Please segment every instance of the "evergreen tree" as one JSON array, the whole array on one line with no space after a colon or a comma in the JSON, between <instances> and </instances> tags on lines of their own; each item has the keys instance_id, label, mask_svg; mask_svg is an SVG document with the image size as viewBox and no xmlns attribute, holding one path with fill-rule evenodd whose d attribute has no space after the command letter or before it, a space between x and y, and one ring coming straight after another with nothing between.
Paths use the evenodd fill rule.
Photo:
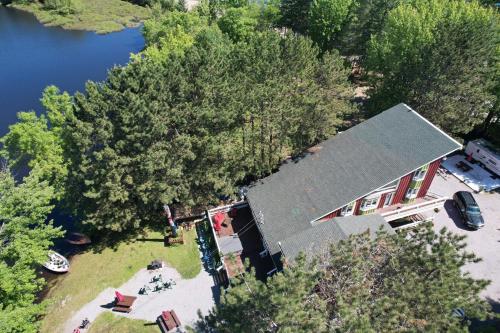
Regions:
<instances>
[{"instance_id":1,"label":"evergreen tree","mask_svg":"<svg viewBox=\"0 0 500 333\"><path fill-rule=\"evenodd\" d=\"M99 229L115 230L136 229L147 223L161 223L161 208L163 203L181 202L185 205L205 204L221 193L228 194L234 193L235 185L246 178L269 174L287 155L297 153L322 139L334 134L342 115L352 111L348 101L352 90L347 81L348 72L338 54L332 52L319 59L318 51L307 38L290 35L283 37L274 32L255 33L245 42L235 44L215 26L211 26L195 34L193 44L180 53L158 53L156 57L137 57L126 67L113 69L104 84L88 83L86 95L76 95L75 118L71 125L71 200L80 216L85 216L85 222Z\"/></svg>"},{"instance_id":2,"label":"evergreen tree","mask_svg":"<svg viewBox=\"0 0 500 333\"><path fill-rule=\"evenodd\" d=\"M221 333L240 332L244 333L263 332L326 332L327 322L324 315L327 311L327 302L321 299L314 292L319 275L319 271L305 269L305 258L300 257L297 266L303 269L289 269L269 279L266 284L255 279L253 271L233 279L234 286L221 296L221 302L208 317L204 326Z\"/></svg>"},{"instance_id":3,"label":"evergreen tree","mask_svg":"<svg viewBox=\"0 0 500 333\"><path fill-rule=\"evenodd\" d=\"M353 236L339 243L326 246L325 250L309 254L306 260L300 257L281 272L268 279L266 283L254 280L253 273L246 273L234 280L232 287L223 294L220 305L216 306L206 320L201 321L200 325L219 332L392 332L398 331L467 332L467 323L452 315L453 310L459 308L465 311L467 318L483 319L491 313L489 304L478 295L487 286L488 281L474 279L461 271L465 264L479 261L473 254L465 252L464 236L457 236L444 229L435 234L430 224L401 234L391 235L381 232L372 240L367 233Z\"/></svg>"},{"instance_id":4,"label":"evergreen tree","mask_svg":"<svg viewBox=\"0 0 500 333\"><path fill-rule=\"evenodd\" d=\"M280 7L281 17L280 24L285 27L291 28L295 32L303 34L306 34L309 28L309 13L312 1L313 0L282 0Z\"/></svg>"}]
</instances>

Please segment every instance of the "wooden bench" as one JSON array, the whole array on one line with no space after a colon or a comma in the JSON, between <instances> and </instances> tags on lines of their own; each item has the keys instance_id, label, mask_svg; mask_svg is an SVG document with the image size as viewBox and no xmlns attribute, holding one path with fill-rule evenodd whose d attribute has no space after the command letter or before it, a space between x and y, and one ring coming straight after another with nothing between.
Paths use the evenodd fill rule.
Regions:
<instances>
[{"instance_id":1,"label":"wooden bench","mask_svg":"<svg viewBox=\"0 0 500 333\"><path fill-rule=\"evenodd\" d=\"M129 313L133 310L132 309L131 307L120 306L116 306L112 308L113 311L120 312Z\"/></svg>"},{"instance_id":2,"label":"wooden bench","mask_svg":"<svg viewBox=\"0 0 500 333\"><path fill-rule=\"evenodd\" d=\"M171 310L170 313L177 326L177 327L181 326L181 323L174 310Z\"/></svg>"},{"instance_id":3,"label":"wooden bench","mask_svg":"<svg viewBox=\"0 0 500 333\"><path fill-rule=\"evenodd\" d=\"M118 301L117 299L116 306L123 307L131 307L136 299L138 298L134 296L125 296L124 294L123 298L125 298L121 301Z\"/></svg>"},{"instance_id":4,"label":"wooden bench","mask_svg":"<svg viewBox=\"0 0 500 333\"><path fill-rule=\"evenodd\" d=\"M132 306L135 301L138 298L134 296L125 296L124 294L122 302L117 300L115 301L115 305L112 309L113 311L129 313L132 311Z\"/></svg>"}]
</instances>

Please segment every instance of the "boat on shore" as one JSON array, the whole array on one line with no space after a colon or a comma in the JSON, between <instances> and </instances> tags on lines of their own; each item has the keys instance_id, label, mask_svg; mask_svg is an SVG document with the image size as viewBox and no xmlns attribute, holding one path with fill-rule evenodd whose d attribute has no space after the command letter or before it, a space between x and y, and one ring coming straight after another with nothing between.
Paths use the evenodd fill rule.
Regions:
<instances>
[{"instance_id":1,"label":"boat on shore","mask_svg":"<svg viewBox=\"0 0 500 333\"><path fill-rule=\"evenodd\" d=\"M74 245L86 245L91 243L91 239L87 236L81 233L75 232L73 232L69 234L67 240L66 238L66 242L67 242Z\"/></svg>"},{"instance_id":2,"label":"boat on shore","mask_svg":"<svg viewBox=\"0 0 500 333\"><path fill-rule=\"evenodd\" d=\"M69 271L69 261L65 257L58 253L54 251L50 251L48 254L48 260L43 264L43 268L44 267L50 271L58 273L64 273Z\"/></svg>"}]
</instances>

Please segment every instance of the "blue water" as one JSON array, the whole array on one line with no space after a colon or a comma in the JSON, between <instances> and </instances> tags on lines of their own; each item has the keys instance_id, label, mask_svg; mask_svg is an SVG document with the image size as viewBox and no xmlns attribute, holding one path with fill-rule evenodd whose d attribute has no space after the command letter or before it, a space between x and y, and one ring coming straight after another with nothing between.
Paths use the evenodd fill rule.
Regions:
<instances>
[{"instance_id":1,"label":"blue water","mask_svg":"<svg viewBox=\"0 0 500 333\"><path fill-rule=\"evenodd\" d=\"M100 81L105 79L107 71L115 65L122 65L127 63L130 53L136 53L144 47L144 41L139 29L128 29L118 32L105 35L98 35L92 32L66 30L56 27L45 27L37 21L33 15L13 9L0 6L0 137L8 131L8 125L16 122L16 115L17 111L35 110L39 112L43 109L39 101L43 89L48 85L54 84L62 90L72 93L84 90L86 80Z\"/></svg>"}]
</instances>

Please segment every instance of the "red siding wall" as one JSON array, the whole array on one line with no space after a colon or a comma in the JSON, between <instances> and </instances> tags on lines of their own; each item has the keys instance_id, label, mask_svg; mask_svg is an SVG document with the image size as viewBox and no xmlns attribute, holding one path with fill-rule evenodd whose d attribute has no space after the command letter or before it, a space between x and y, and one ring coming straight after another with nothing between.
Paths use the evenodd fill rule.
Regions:
<instances>
[{"instance_id":1,"label":"red siding wall","mask_svg":"<svg viewBox=\"0 0 500 333\"><path fill-rule=\"evenodd\" d=\"M320 219L318 220L321 222L328 220L337 216L340 214L340 210L341 209L337 210L327 215L326 215Z\"/></svg>"},{"instance_id":2,"label":"red siding wall","mask_svg":"<svg viewBox=\"0 0 500 333\"><path fill-rule=\"evenodd\" d=\"M363 199L364 198L361 198L356 201L353 213L353 215L358 215L360 206Z\"/></svg>"},{"instance_id":3,"label":"red siding wall","mask_svg":"<svg viewBox=\"0 0 500 333\"><path fill-rule=\"evenodd\" d=\"M427 172L417 195L418 198L424 197L426 195L429 188L438 169L441 161L441 159L438 159L430 164Z\"/></svg>"},{"instance_id":4,"label":"red siding wall","mask_svg":"<svg viewBox=\"0 0 500 333\"><path fill-rule=\"evenodd\" d=\"M397 204L402 202L412 179L413 173L411 173L401 178L397 189L396 190L391 204Z\"/></svg>"},{"instance_id":5,"label":"red siding wall","mask_svg":"<svg viewBox=\"0 0 500 333\"><path fill-rule=\"evenodd\" d=\"M383 193L380 198L379 201L377 208L382 208L384 204L386 197L388 193Z\"/></svg>"}]
</instances>

